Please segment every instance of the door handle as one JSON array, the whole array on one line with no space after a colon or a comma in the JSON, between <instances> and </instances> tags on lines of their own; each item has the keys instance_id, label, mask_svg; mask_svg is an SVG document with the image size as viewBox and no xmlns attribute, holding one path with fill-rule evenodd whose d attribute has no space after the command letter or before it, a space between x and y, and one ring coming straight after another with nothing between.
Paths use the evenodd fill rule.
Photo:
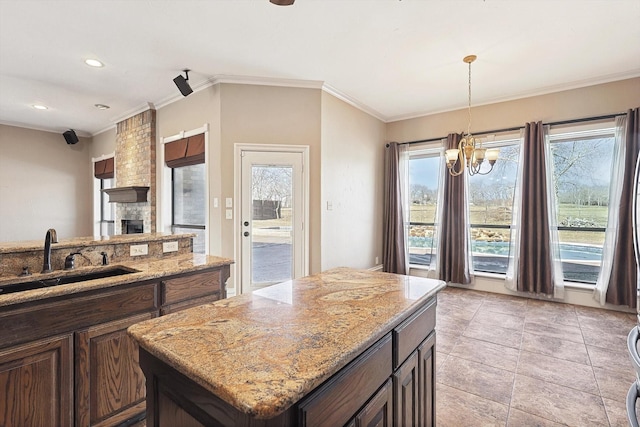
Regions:
<instances>
[{"instance_id":1,"label":"door handle","mask_svg":"<svg viewBox=\"0 0 640 427\"><path fill-rule=\"evenodd\" d=\"M249 232L247 231L246 231L242 234L246 237L249 236Z\"/></svg>"}]
</instances>

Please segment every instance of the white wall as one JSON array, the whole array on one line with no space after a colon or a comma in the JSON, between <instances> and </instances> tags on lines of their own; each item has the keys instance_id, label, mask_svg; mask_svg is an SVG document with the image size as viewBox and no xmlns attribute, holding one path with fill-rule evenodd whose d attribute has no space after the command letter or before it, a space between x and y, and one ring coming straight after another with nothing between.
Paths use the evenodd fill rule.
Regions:
<instances>
[{"instance_id":1,"label":"white wall","mask_svg":"<svg viewBox=\"0 0 640 427\"><path fill-rule=\"evenodd\" d=\"M81 137L76 145L68 145L61 134L28 129L4 125L0 125L0 241L6 242L43 239L48 228L55 228L59 238L79 237L92 235L92 172L89 148L91 139Z\"/></svg>"},{"instance_id":2,"label":"white wall","mask_svg":"<svg viewBox=\"0 0 640 427\"><path fill-rule=\"evenodd\" d=\"M370 268L376 264L375 259L380 259L382 254L382 207L383 167L385 124L373 117L330 95L323 92L322 97L321 149L322 179L322 202L321 206L322 218L322 270L340 266L359 268Z\"/></svg>"}]
</instances>

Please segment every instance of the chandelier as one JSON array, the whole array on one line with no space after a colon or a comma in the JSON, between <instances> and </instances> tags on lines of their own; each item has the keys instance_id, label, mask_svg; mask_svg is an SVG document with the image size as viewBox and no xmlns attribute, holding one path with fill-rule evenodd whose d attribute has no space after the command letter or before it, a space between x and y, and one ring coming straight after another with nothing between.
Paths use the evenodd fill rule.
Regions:
<instances>
[{"instance_id":1,"label":"chandelier","mask_svg":"<svg viewBox=\"0 0 640 427\"><path fill-rule=\"evenodd\" d=\"M476 55L470 55L463 58L463 62L467 63L469 67L468 90L468 127L467 132L461 140L457 148L446 150L445 155L448 170L452 176L456 176L460 175L464 172L465 166L470 176L478 174L485 175L491 172L495 163L498 158L499 150L495 149L486 149L482 147L482 141L471 134L471 63L475 61L477 57ZM481 173L481 167L485 159L490 163L490 170ZM453 166L459 165L457 169Z\"/></svg>"}]
</instances>

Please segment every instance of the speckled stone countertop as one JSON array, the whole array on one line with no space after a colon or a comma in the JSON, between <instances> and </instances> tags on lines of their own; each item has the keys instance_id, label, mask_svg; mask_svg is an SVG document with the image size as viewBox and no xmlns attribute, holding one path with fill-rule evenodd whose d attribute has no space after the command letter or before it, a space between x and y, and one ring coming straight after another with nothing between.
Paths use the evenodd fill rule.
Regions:
<instances>
[{"instance_id":1,"label":"speckled stone countertop","mask_svg":"<svg viewBox=\"0 0 640 427\"><path fill-rule=\"evenodd\" d=\"M25 277L0 277L0 286L14 283L18 283L36 280L46 280L50 278L68 275L76 275L80 273L89 273L115 267L123 267L136 271L130 274L61 285L38 289L28 290L0 295L0 307L77 293L92 290L116 286L133 282L157 278L170 275L192 272L218 266L229 265L234 262L230 259L199 254L190 253L154 259L137 260L122 262L109 266L83 267L68 271L60 270L44 274L35 274Z\"/></svg>"},{"instance_id":2,"label":"speckled stone countertop","mask_svg":"<svg viewBox=\"0 0 640 427\"><path fill-rule=\"evenodd\" d=\"M376 272L339 268L304 278L286 282L256 291L136 324L127 329L129 333L146 350L239 410L257 418L272 418L283 412L335 373L380 338L402 319L445 286L443 281Z\"/></svg>"}]
</instances>

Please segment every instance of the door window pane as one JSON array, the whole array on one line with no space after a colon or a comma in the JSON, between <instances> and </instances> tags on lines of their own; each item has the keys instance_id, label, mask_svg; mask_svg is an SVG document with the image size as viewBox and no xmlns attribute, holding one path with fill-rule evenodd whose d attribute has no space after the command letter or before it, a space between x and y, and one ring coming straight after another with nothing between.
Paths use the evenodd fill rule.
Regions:
<instances>
[{"instance_id":1,"label":"door window pane","mask_svg":"<svg viewBox=\"0 0 640 427\"><path fill-rule=\"evenodd\" d=\"M508 262L514 191L516 183L520 145L515 144L497 147L485 143L485 148L494 148L499 149L499 157L492 171L486 175L477 174L469 177L469 208L473 265L475 271L505 274L507 270Z\"/></svg>"},{"instance_id":2,"label":"door window pane","mask_svg":"<svg viewBox=\"0 0 640 427\"><path fill-rule=\"evenodd\" d=\"M289 166L252 165L252 220L251 229L252 285L262 285L289 280L293 278L293 219L291 214L293 189L292 184L292 176L293 168Z\"/></svg>"},{"instance_id":3,"label":"door window pane","mask_svg":"<svg viewBox=\"0 0 640 427\"><path fill-rule=\"evenodd\" d=\"M560 255L565 280L595 284L599 273L602 260L602 251L608 214L609 192L614 143L613 131L606 131L598 137L579 137L571 138L569 134L551 142L551 151L553 162L553 194L556 198L556 215L560 245Z\"/></svg>"},{"instance_id":4,"label":"door window pane","mask_svg":"<svg viewBox=\"0 0 640 427\"><path fill-rule=\"evenodd\" d=\"M115 203L109 203L109 195L105 192L101 192L100 199L101 197L100 216L100 236L112 236L115 232L114 228L115 212ZM115 182L115 178L108 179L101 179L100 182L101 189L110 189L114 187Z\"/></svg>"}]
</instances>

